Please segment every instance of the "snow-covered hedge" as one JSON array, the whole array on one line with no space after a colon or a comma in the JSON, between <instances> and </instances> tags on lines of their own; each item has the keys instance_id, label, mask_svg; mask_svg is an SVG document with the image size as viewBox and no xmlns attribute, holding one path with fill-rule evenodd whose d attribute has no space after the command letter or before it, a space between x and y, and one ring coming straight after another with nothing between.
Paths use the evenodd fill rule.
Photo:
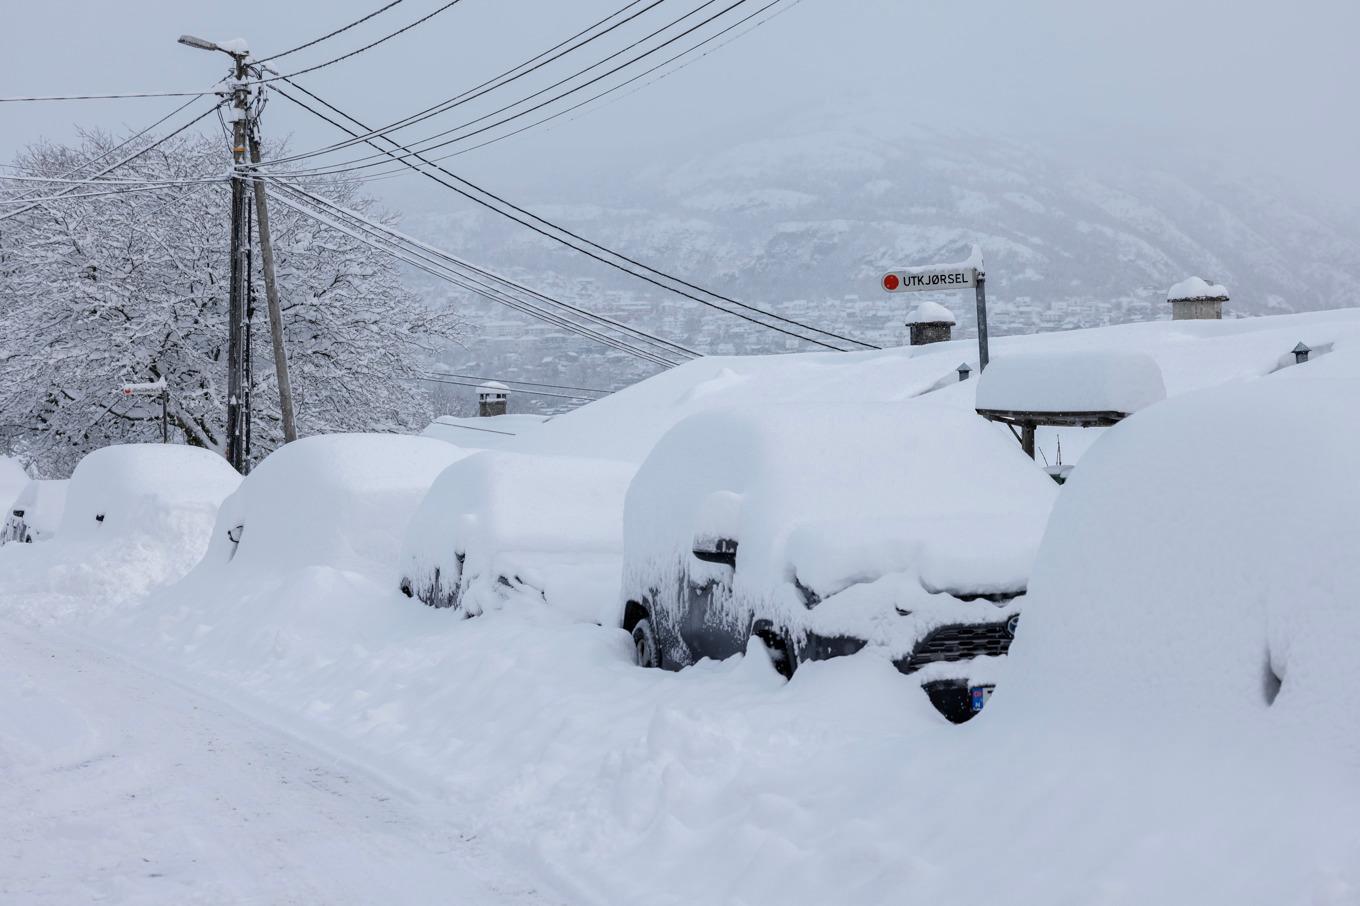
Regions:
<instances>
[{"instance_id":1,"label":"snow-covered hedge","mask_svg":"<svg viewBox=\"0 0 1360 906\"><path fill-rule=\"evenodd\" d=\"M403 586L426 603L441 607L456 606L474 616L514 595L527 594L586 620L597 621L611 611L618 587L624 495L635 469L629 464L604 460L486 451L451 466L435 482L409 525L401 557Z\"/></svg>"}]
</instances>

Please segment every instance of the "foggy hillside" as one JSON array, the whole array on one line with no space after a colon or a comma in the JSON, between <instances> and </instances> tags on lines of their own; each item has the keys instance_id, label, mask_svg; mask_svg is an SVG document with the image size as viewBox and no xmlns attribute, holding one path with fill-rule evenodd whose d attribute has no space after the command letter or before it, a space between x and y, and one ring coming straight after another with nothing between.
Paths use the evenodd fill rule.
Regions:
<instances>
[{"instance_id":1,"label":"foggy hillside","mask_svg":"<svg viewBox=\"0 0 1360 906\"><path fill-rule=\"evenodd\" d=\"M877 279L889 267L961 259L972 241L981 245L987 261L991 330L1002 335L1170 317L1164 297L1168 286L1193 273L1227 284L1232 294L1228 317L1349 307L1360 295L1360 242L1354 229L1275 188L1239 178L1153 161L1072 164L1061 147L1046 149L953 130L897 137L885 131L818 129L790 138L739 143L724 150L610 176L567 196L547 190L529 208L603 243L746 302L882 345L902 343L907 305L929 297L951 308L959 319L958 336L974 334L972 293L887 297ZM419 235L558 295L714 354L807 349L804 344L625 277L481 209L468 209L451 196L448 213L411 216L406 225ZM529 327L516 315L432 284L430 296L467 307L483 325L479 337L447 360L462 369L511 379L585 381L607 388L649 372L621 355L578 361L589 345L552 328Z\"/></svg>"}]
</instances>

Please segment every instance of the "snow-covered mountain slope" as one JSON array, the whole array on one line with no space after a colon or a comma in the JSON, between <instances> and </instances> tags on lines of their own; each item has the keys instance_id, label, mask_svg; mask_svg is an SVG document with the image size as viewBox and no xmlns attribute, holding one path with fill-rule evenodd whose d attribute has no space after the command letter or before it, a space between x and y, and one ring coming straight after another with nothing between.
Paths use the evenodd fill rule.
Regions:
<instances>
[{"instance_id":1,"label":"snow-covered mountain slope","mask_svg":"<svg viewBox=\"0 0 1360 906\"><path fill-rule=\"evenodd\" d=\"M871 133L826 128L800 135L736 145L701 157L616 174L569 199L548 191L530 208L597 240L746 302L885 345L902 342L908 305L928 297L949 306L959 318L958 337L974 330L973 298L960 292L904 298L882 294L877 279L889 267L953 259L975 242L987 257L992 332L1004 334L1169 318L1166 290L1187 276L1196 273L1230 288L1227 317L1347 307L1360 300L1360 232L1355 224L1280 191L1166 161L1071 164L1061 147L1039 148L958 132ZM412 230L481 261L508 269L536 286L713 353L768 351L810 347L617 274L480 209L458 208L451 200L449 212L411 219ZM598 370L575 360L583 341L523 328L517 316L495 312L468 353L454 359L507 377L612 380L638 371L614 356Z\"/></svg>"}]
</instances>

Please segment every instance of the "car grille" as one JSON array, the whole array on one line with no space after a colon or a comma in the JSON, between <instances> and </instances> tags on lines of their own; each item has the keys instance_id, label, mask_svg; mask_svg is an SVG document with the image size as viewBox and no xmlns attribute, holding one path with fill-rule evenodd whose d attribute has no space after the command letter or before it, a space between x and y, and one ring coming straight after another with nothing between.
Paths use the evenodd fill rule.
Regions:
<instances>
[{"instance_id":1,"label":"car grille","mask_svg":"<svg viewBox=\"0 0 1360 906\"><path fill-rule=\"evenodd\" d=\"M909 674L931 663L960 661L981 656L998 656L1007 654L1012 638L1012 631L1005 622L943 626L932 631L919 641L909 656L896 663L900 671Z\"/></svg>"}]
</instances>

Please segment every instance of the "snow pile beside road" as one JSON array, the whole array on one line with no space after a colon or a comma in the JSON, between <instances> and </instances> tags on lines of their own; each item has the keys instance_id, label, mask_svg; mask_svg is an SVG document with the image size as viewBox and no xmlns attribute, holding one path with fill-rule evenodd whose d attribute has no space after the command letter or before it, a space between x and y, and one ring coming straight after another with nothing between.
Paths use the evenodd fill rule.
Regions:
<instances>
[{"instance_id":1,"label":"snow pile beside road","mask_svg":"<svg viewBox=\"0 0 1360 906\"><path fill-rule=\"evenodd\" d=\"M981 410L1012 412L1044 412L1048 413L1101 412L1132 413L1166 399L1166 390L1158 363L1149 355L1106 353L1007 354L992 361L978 380L976 391L976 407Z\"/></svg>"},{"instance_id":2,"label":"snow pile beside road","mask_svg":"<svg viewBox=\"0 0 1360 906\"><path fill-rule=\"evenodd\" d=\"M91 452L78 464L71 479L59 532L49 543L33 545L9 544L0 547L0 585L12 610L30 618L47 619L70 614L91 614L107 608L131 604L158 586L178 580L204 555L219 504L238 486L241 477L219 456L206 450L179 445L134 444L107 447Z\"/></svg>"},{"instance_id":3,"label":"snow pile beside road","mask_svg":"<svg viewBox=\"0 0 1360 906\"><path fill-rule=\"evenodd\" d=\"M536 456L493 451L475 455L445 470L426 495L408 528L401 558L402 582L421 600L439 607L459 607L470 617L499 606L510 597L526 595L592 622L610 619L618 588L622 539L621 522L624 496L635 469L621 462L573 457Z\"/></svg>"}]
</instances>

